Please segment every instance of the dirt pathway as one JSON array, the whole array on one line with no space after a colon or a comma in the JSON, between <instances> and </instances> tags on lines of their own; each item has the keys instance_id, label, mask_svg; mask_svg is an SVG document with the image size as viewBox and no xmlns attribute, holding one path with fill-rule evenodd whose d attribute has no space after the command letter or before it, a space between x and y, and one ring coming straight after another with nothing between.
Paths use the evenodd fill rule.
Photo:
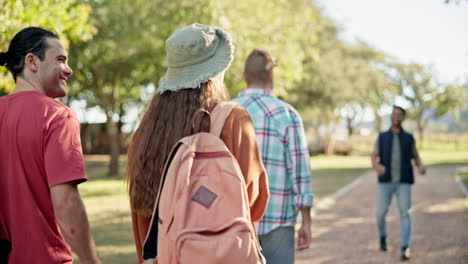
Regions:
<instances>
[{"instance_id":1,"label":"dirt pathway","mask_svg":"<svg viewBox=\"0 0 468 264\"><path fill-rule=\"evenodd\" d=\"M399 243L400 231L396 200L392 201L391 209L387 216L388 252L382 252L378 250L378 238L375 220L375 208L376 186L375 174L370 170L355 188L341 198L329 209L320 211L313 219L313 242L310 249L296 253L296 264L302 264L311 263L315 264L372 263L400 263L400 254ZM419 263L468 264L468 209L463 207L463 195L454 179L455 167L444 166L446 167L430 167L426 176L416 175L416 183L413 187L413 225L411 255L410 263Z\"/></svg>"}]
</instances>

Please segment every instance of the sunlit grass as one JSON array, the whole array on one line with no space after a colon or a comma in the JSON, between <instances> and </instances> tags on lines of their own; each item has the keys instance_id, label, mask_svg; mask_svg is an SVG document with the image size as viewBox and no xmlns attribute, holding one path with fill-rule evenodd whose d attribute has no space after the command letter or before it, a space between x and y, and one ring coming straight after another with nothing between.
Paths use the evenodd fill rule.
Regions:
<instances>
[{"instance_id":1,"label":"sunlit grass","mask_svg":"<svg viewBox=\"0 0 468 264\"><path fill-rule=\"evenodd\" d=\"M121 176L115 179L110 179L106 178L107 168L107 159L99 159L91 156L86 158L86 165L89 181L80 185L80 192L84 200L92 231L100 255L103 263L123 264L132 263L136 263L136 253L134 244L127 187L123 179L125 169L122 165L120 172Z\"/></svg>"},{"instance_id":2,"label":"sunlit grass","mask_svg":"<svg viewBox=\"0 0 468 264\"><path fill-rule=\"evenodd\" d=\"M340 188L351 182L364 173L367 169L371 169L371 161L369 155L353 156L333 156L319 155L311 157L311 163L313 179L312 183L315 196L318 200L326 196L331 194ZM437 152L429 151L423 151L419 154L425 165L429 166L460 165L468 165L468 151Z\"/></svg>"},{"instance_id":3,"label":"sunlit grass","mask_svg":"<svg viewBox=\"0 0 468 264\"><path fill-rule=\"evenodd\" d=\"M415 138L418 145L417 146L419 150L427 152L453 152L468 151L468 133L460 134L456 134L445 133L441 134L436 134L432 135L428 134L422 145L416 133ZM367 136L352 135L351 139L353 143L353 150L357 153L369 153L372 151L377 135Z\"/></svg>"},{"instance_id":4,"label":"sunlit grass","mask_svg":"<svg viewBox=\"0 0 468 264\"><path fill-rule=\"evenodd\" d=\"M316 202L328 195L333 193L342 187L350 183L361 175L370 168L370 158L366 156L332 156L320 155L311 157L312 177L312 188L315 196Z\"/></svg>"},{"instance_id":5,"label":"sunlit grass","mask_svg":"<svg viewBox=\"0 0 468 264\"><path fill-rule=\"evenodd\" d=\"M423 162L427 165L468 165L468 149L462 151L440 152L426 151L422 151L420 155Z\"/></svg>"},{"instance_id":6,"label":"sunlit grass","mask_svg":"<svg viewBox=\"0 0 468 264\"><path fill-rule=\"evenodd\" d=\"M319 155L317 156L312 156L311 160L311 164L312 170L317 169L337 169L364 168L371 168L371 162L369 156L349 156L329 155L331 156L323 155Z\"/></svg>"}]
</instances>

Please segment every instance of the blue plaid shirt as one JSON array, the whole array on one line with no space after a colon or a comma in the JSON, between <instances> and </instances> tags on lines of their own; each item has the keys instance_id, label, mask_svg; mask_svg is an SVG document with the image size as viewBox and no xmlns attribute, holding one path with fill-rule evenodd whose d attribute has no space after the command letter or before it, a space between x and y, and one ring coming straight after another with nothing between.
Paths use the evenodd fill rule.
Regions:
<instances>
[{"instance_id":1,"label":"blue plaid shirt","mask_svg":"<svg viewBox=\"0 0 468 264\"><path fill-rule=\"evenodd\" d=\"M270 196L266 211L262 219L255 225L259 235L264 235L278 227L294 225L298 212L298 207L311 207L313 199L311 179L310 159L306 141L302 119L293 107L273 96L271 90L254 88L249 88L241 91L233 101L243 106L249 113L254 125L258 144L267 173L268 173Z\"/></svg>"}]
</instances>

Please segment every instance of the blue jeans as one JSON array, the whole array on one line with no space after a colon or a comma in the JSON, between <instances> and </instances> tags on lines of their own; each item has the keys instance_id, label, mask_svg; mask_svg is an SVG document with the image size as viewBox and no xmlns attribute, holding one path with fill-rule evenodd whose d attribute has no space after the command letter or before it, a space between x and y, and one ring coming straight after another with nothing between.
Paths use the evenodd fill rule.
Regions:
<instances>
[{"instance_id":1,"label":"blue jeans","mask_svg":"<svg viewBox=\"0 0 468 264\"><path fill-rule=\"evenodd\" d=\"M400 219L401 235L401 239L400 243L401 247L410 247L411 227L411 184L401 183L378 183L378 193L377 208L376 213L378 230L381 237L386 235L386 223L385 219L394 194L396 194L398 204Z\"/></svg>"},{"instance_id":2,"label":"blue jeans","mask_svg":"<svg viewBox=\"0 0 468 264\"><path fill-rule=\"evenodd\" d=\"M283 226L275 229L264 235L260 235L259 239L262 249L262 254L264 255L267 264L294 264L294 252L295 248L294 233L294 226Z\"/></svg>"}]
</instances>

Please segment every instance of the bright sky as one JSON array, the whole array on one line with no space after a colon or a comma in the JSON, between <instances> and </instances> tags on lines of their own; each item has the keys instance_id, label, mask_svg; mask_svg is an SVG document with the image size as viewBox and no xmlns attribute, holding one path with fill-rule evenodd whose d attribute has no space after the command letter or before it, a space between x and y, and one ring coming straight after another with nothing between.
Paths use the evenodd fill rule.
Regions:
<instances>
[{"instance_id":1,"label":"bright sky","mask_svg":"<svg viewBox=\"0 0 468 264\"><path fill-rule=\"evenodd\" d=\"M316 0L324 9L326 14L332 17L334 21L344 28L344 35L345 40L361 39L377 48L386 52L405 62L412 61L425 64L433 64L437 70L441 81L448 82L457 80L461 81L468 80L468 1L461 0L459 4L454 3L446 4L444 0Z\"/></svg>"}]
</instances>

